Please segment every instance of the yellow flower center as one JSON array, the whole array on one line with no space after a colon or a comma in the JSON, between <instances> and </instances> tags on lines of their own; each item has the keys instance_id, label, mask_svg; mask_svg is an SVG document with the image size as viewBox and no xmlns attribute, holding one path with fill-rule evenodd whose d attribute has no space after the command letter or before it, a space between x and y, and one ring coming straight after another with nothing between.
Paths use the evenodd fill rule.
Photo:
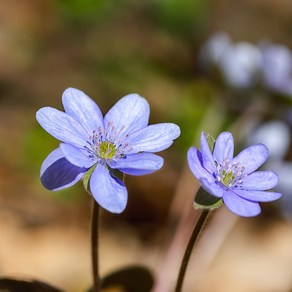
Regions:
<instances>
[{"instance_id":1,"label":"yellow flower center","mask_svg":"<svg viewBox=\"0 0 292 292\"><path fill-rule=\"evenodd\" d=\"M222 183L226 186L230 186L234 183L235 177L232 171L228 171L228 172L224 170L222 172Z\"/></svg>"},{"instance_id":2,"label":"yellow flower center","mask_svg":"<svg viewBox=\"0 0 292 292\"><path fill-rule=\"evenodd\" d=\"M105 159L112 159L115 155L117 150L115 145L111 142L104 141L100 143L99 148L99 152L98 154L100 158Z\"/></svg>"},{"instance_id":3,"label":"yellow flower center","mask_svg":"<svg viewBox=\"0 0 292 292\"><path fill-rule=\"evenodd\" d=\"M232 186L238 187L242 182L243 176L244 166L239 165L237 162L229 163L228 159L226 159L223 163L222 165L217 165L217 176L216 174L217 181L224 185L226 187L234 187Z\"/></svg>"}]
</instances>

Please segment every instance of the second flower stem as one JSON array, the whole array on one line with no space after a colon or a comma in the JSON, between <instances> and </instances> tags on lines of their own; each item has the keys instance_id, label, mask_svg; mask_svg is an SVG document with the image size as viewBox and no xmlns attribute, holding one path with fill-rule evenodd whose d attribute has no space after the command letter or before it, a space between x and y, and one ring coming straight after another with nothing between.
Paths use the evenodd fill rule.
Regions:
<instances>
[{"instance_id":1,"label":"second flower stem","mask_svg":"<svg viewBox=\"0 0 292 292\"><path fill-rule=\"evenodd\" d=\"M98 292L100 291L100 287L99 266L98 249L99 241L99 219L100 207L94 199L93 200L92 214L91 223L91 250L92 262L93 282L93 292Z\"/></svg>"},{"instance_id":2,"label":"second flower stem","mask_svg":"<svg viewBox=\"0 0 292 292\"><path fill-rule=\"evenodd\" d=\"M186 270L192 251L193 248L205 222L207 218L210 211L209 209L204 209L201 214L194 228L191 236L188 243L181 265L179 273L175 290L175 292L181 292L182 287L185 274Z\"/></svg>"}]
</instances>

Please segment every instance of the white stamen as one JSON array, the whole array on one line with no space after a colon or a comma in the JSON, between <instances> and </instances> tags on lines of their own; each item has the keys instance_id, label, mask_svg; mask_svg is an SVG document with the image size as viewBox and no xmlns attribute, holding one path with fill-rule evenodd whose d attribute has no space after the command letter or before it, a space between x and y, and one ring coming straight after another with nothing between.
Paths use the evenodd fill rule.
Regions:
<instances>
[{"instance_id":1,"label":"white stamen","mask_svg":"<svg viewBox=\"0 0 292 292\"><path fill-rule=\"evenodd\" d=\"M128 134L121 134L125 128L125 126L120 127L117 129L112 121L109 121L103 131L100 127L92 132L92 135L90 135L86 145L83 147L87 150L89 158L94 159L99 158L103 160L110 160L119 159L125 157L127 153L129 153L133 148L129 146L129 142L127 140Z\"/></svg>"}]
</instances>

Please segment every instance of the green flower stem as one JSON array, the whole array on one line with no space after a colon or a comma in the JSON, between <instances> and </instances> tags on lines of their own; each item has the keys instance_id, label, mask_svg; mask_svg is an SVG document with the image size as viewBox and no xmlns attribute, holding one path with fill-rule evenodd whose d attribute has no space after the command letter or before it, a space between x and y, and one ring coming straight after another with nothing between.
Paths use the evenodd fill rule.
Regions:
<instances>
[{"instance_id":1,"label":"green flower stem","mask_svg":"<svg viewBox=\"0 0 292 292\"><path fill-rule=\"evenodd\" d=\"M175 292L180 292L182 288L184 278L187 266L195 243L205 223L209 213L210 213L210 209L204 209L201 214L194 228L191 236L188 243L181 265L179 273L175 290Z\"/></svg>"},{"instance_id":2,"label":"green flower stem","mask_svg":"<svg viewBox=\"0 0 292 292\"><path fill-rule=\"evenodd\" d=\"M92 251L91 249L92 261L93 282L93 292L98 292L100 291L100 287L99 266L98 253L98 249L99 239L98 241L99 235L99 218L100 208L99 206L93 198L92 216L91 220L91 245Z\"/></svg>"}]
</instances>

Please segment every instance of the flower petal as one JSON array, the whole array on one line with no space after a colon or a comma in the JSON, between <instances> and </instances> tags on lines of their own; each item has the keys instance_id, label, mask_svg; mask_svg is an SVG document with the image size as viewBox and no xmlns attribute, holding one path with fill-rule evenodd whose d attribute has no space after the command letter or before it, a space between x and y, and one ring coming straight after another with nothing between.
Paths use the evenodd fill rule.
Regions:
<instances>
[{"instance_id":1,"label":"flower petal","mask_svg":"<svg viewBox=\"0 0 292 292\"><path fill-rule=\"evenodd\" d=\"M61 150L57 148L49 154L42 164L40 173L41 181L45 188L55 191L67 188L73 185L81 179L84 174L87 170L87 168L79 167L73 165L65 159Z\"/></svg>"},{"instance_id":2,"label":"flower petal","mask_svg":"<svg viewBox=\"0 0 292 292\"><path fill-rule=\"evenodd\" d=\"M269 151L267 147L263 144L255 144L241 151L233 160L233 162L238 162L240 166L241 165L245 167L244 168L243 174L249 174L251 173L260 167L267 159L269 155Z\"/></svg>"},{"instance_id":3,"label":"flower petal","mask_svg":"<svg viewBox=\"0 0 292 292\"><path fill-rule=\"evenodd\" d=\"M57 139L63 142L71 144L78 147L83 147L86 143L89 137L88 134L82 126L77 121L67 114L63 112L53 108L49 107L44 107L37 111L36 118L39 123L46 131Z\"/></svg>"},{"instance_id":4,"label":"flower petal","mask_svg":"<svg viewBox=\"0 0 292 292\"><path fill-rule=\"evenodd\" d=\"M120 138L124 134L128 134L136 131L142 129L148 125L150 110L148 102L142 97L137 94L129 94L118 101L108 112L105 116L104 121L104 125L106 129L111 123L116 127L116 131L119 132Z\"/></svg>"},{"instance_id":5,"label":"flower petal","mask_svg":"<svg viewBox=\"0 0 292 292\"><path fill-rule=\"evenodd\" d=\"M234 142L232 134L228 132L222 132L217 138L215 144L213 154L214 158L217 162L218 164L222 165L227 158L230 163L232 161L234 153Z\"/></svg>"},{"instance_id":6,"label":"flower petal","mask_svg":"<svg viewBox=\"0 0 292 292\"><path fill-rule=\"evenodd\" d=\"M194 176L199 180L204 179L211 180L214 178L213 177L203 166L203 164L202 155L200 151L194 147L190 147L187 154L187 158L189 166Z\"/></svg>"},{"instance_id":7,"label":"flower petal","mask_svg":"<svg viewBox=\"0 0 292 292\"><path fill-rule=\"evenodd\" d=\"M72 117L82 125L87 131L90 135L94 130L96 131L99 129L103 130L103 116L97 104L88 96L80 90L72 88L69 88L64 91L62 98L63 105L66 113Z\"/></svg>"},{"instance_id":8,"label":"flower petal","mask_svg":"<svg viewBox=\"0 0 292 292\"><path fill-rule=\"evenodd\" d=\"M257 202L268 202L276 200L280 198L281 198L282 194L281 193L265 191L244 190L243 190L238 189L233 191L239 196L247 200Z\"/></svg>"},{"instance_id":9,"label":"flower petal","mask_svg":"<svg viewBox=\"0 0 292 292\"><path fill-rule=\"evenodd\" d=\"M90 190L94 198L100 206L110 212L115 213L121 213L125 208L127 204L127 190L123 182L118 179L111 176L105 165L99 163L94 170L90 179Z\"/></svg>"},{"instance_id":10,"label":"flower petal","mask_svg":"<svg viewBox=\"0 0 292 292\"><path fill-rule=\"evenodd\" d=\"M213 156L211 152L210 148L207 141L205 133L203 132L201 136L200 143L202 156L203 166L204 166L206 170L208 170L211 174L216 173L216 167Z\"/></svg>"},{"instance_id":11,"label":"flower petal","mask_svg":"<svg viewBox=\"0 0 292 292\"><path fill-rule=\"evenodd\" d=\"M161 123L159 124L150 125L145 128L130 135L128 139L130 148L129 153L130 154L141 152L158 152L163 150L169 147L173 142L173 140L177 138L180 134L180 128L176 125L172 123Z\"/></svg>"},{"instance_id":12,"label":"flower petal","mask_svg":"<svg viewBox=\"0 0 292 292\"><path fill-rule=\"evenodd\" d=\"M85 150L76 147L70 144L64 143L60 143L60 148L65 158L71 163L76 166L89 168L94 165L93 164L97 162L97 159L95 155L93 158L89 158L89 153Z\"/></svg>"},{"instance_id":13,"label":"flower petal","mask_svg":"<svg viewBox=\"0 0 292 292\"><path fill-rule=\"evenodd\" d=\"M163 165L163 158L157 155L150 153L137 153L139 154L127 155L126 157L122 158L115 162L113 161L109 161L109 165L111 168L118 169L122 172L127 174L134 175L140 175L149 174L154 172L160 169Z\"/></svg>"},{"instance_id":14,"label":"flower petal","mask_svg":"<svg viewBox=\"0 0 292 292\"><path fill-rule=\"evenodd\" d=\"M266 190L270 189L274 187L278 184L278 175L275 173L271 171L257 171L255 172L250 174L244 178L241 187L246 190Z\"/></svg>"},{"instance_id":15,"label":"flower petal","mask_svg":"<svg viewBox=\"0 0 292 292\"><path fill-rule=\"evenodd\" d=\"M205 190L206 191L210 194L216 197L222 198L224 190L222 186L214 181L214 180L201 179L200 182L202 186Z\"/></svg>"},{"instance_id":16,"label":"flower petal","mask_svg":"<svg viewBox=\"0 0 292 292\"><path fill-rule=\"evenodd\" d=\"M231 211L237 215L245 217L252 217L257 215L260 214L261 210L259 203L249 201L242 198L236 195L233 191L229 190L224 190L223 200L225 204Z\"/></svg>"}]
</instances>

